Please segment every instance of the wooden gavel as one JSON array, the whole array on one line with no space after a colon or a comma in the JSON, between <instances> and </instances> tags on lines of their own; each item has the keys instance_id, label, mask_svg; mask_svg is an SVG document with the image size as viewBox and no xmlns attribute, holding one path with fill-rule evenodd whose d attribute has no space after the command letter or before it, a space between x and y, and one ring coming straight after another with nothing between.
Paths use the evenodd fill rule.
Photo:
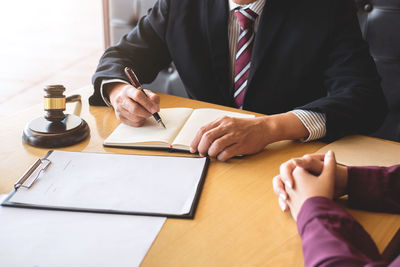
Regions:
<instances>
[{"instance_id":1,"label":"wooden gavel","mask_svg":"<svg viewBox=\"0 0 400 267\"><path fill-rule=\"evenodd\" d=\"M32 146L52 148L53 147L62 147L72 145L82 141L88 137L90 133L90 131L87 123L77 115L71 114L64 114L66 107L66 103L81 101L80 95L74 95L67 97L63 94L66 88L62 85L49 85L44 88L45 93L44 100L44 104L45 116L37 118L30 122L24 129L22 138L24 142Z\"/></svg>"}]
</instances>

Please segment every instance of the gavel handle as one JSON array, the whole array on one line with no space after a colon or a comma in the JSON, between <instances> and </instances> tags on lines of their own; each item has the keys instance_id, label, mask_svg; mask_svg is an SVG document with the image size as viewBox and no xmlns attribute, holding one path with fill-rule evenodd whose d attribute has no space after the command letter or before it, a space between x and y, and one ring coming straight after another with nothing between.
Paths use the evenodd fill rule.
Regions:
<instances>
[{"instance_id":1,"label":"gavel handle","mask_svg":"<svg viewBox=\"0 0 400 267\"><path fill-rule=\"evenodd\" d=\"M81 101L81 96L76 94L77 95L73 95L66 97L66 103L75 102Z\"/></svg>"}]
</instances>

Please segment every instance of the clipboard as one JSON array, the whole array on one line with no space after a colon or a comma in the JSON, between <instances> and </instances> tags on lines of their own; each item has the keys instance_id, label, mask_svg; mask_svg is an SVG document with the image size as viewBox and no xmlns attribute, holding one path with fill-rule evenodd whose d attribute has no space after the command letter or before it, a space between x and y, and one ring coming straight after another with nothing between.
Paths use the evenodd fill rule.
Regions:
<instances>
[{"instance_id":1,"label":"clipboard","mask_svg":"<svg viewBox=\"0 0 400 267\"><path fill-rule=\"evenodd\" d=\"M43 157L34 162L15 184L14 189L0 205L11 207L71 211L168 217L192 219L195 214L209 165L209 158L172 156L154 156L100 153L55 151L51 150Z\"/></svg>"}]
</instances>

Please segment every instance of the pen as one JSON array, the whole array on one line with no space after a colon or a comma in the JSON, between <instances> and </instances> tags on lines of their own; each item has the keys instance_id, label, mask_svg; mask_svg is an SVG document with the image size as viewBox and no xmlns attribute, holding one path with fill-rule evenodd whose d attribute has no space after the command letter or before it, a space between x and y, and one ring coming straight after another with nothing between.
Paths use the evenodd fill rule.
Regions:
<instances>
[{"instance_id":1,"label":"pen","mask_svg":"<svg viewBox=\"0 0 400 267\"><path fill-rule=\"evenodd\" d=\"M141 91L147 96L140 83L137 77L133 71L133 70L127 67L126 66L124 70L126 75L129 79L132 85L137 89ZM167 128L166 127L162 121L162 120L158 113L157 112L153 114L152 114L156 121L160 124L165 128Z\"/></svg>"}]
</instances>

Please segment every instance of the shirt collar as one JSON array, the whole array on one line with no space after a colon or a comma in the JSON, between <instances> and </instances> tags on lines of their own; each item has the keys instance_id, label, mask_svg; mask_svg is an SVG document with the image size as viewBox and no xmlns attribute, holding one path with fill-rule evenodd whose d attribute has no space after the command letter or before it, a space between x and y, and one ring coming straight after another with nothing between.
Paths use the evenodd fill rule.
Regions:
<instances>
[{"instance_id":1,"label":"shirt collar","mask_svg":"<svg viewBox=\"0 0 400 267\"><path fill-rule=\"evenodd\" d=\"M228 0L229 4L229 10L232 11L237 8L249 8L260 16L263 10L265 4L265 0L257 0L254 2L250 4L246 5L239 5L233 2L233 0Z\"/></svg>"}]
</instances>

